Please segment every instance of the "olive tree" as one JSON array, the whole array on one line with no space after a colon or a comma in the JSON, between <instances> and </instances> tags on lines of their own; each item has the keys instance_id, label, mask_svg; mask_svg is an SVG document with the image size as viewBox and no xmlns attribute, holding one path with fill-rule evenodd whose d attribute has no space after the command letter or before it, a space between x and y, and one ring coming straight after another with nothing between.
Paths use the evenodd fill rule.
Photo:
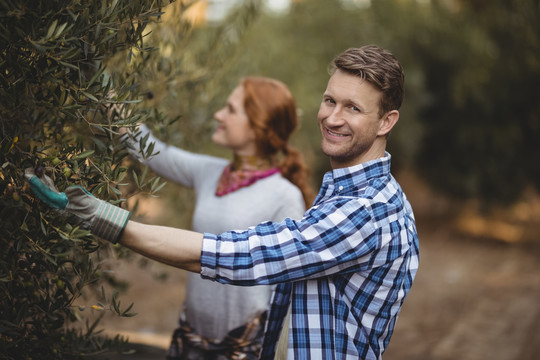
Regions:
<instances>
[{"instance_id":1,"label":"olive tree","mask_svg":"<svg viewBox=\"0 0 540 360\"><path fill-rule=\"evenodd\" d=\"M128 191L155 191L161 186L158 179L142 178L125 166L126 150L117 135L118 128L148 118L163 122L158 113L134 107L141 100L135 74L139 69L126 67L119 72L109 70L107 63L116 53L127 63L133 55L151 51L143 42L147 25L160 19L162 7L169 1L89 0L2 0L0 4L0 309L0 354L7 359L39 359L66 358L89 353L122 342L119 338L111 340L96 336L96 324L88 324L86 331L66 329L66 322L82 318L85 311L109 309L122 316L131 316L130 307L121 306L116 294L103 294L101 302L85 307L73 306L74 302L89 285L96 287L108 279L101 270L101 261L116 251L112 245L97 241L90 233L64 214L52 210L35 197L24 178L24 168L33 168L38 176L50 176L60 191L73 184L82 185L96 196L122 207L127 193L121 189L127 175L136 177L136 187Z\"/></svg>"}]
</instances>

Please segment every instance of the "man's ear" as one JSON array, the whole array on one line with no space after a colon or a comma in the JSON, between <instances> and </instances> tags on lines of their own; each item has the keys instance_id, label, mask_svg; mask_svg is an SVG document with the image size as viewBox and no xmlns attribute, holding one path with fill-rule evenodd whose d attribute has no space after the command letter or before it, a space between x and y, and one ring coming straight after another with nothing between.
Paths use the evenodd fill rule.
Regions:
<instances>
[{"instance_id":1,"label":"man's ear","mask_svg":"<svg viewBox=\"0 0 540 360\"><path fill-rule=\"evenodd\" d=\"M385 114L381 121L378 133L376 134L379 136L386 136L392 129L397 122L399 118L399 111L397 110L392 110Z\"/></svg>"}]
</instances>

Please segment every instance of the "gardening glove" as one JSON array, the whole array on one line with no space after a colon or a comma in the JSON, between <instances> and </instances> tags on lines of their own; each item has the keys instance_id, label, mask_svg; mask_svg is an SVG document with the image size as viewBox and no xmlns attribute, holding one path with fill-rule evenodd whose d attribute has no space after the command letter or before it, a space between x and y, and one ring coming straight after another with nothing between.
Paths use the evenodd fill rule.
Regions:
<instances>
[{"instance_id":1,"label":"gardening glove","mask_svg":"<svg viewBox=\"0 0 540 360\"><path fill-rule=\"evenodd\" d=\"M115 244L117 243L130 217L130 212L107 202L99 199L94 196L81 186L70 186L63 192L58 192L51 178L44 174L39 178L31 167L25 170L25 177L29 182L34 193L44 202L48 205L56 209L67 212L74 215L82 220L85 227L89 229L91 233L103 239L111 242Z\"/></svg>"}]
</instances>

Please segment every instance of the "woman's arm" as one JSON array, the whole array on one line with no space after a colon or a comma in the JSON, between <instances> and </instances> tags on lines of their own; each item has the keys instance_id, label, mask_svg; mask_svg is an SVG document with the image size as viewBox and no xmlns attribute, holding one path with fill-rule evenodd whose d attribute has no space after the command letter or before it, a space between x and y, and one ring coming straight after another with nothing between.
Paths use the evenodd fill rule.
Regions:
<instances>
[{"instance_id":1,"label":"woman's arm","mask_svg":"<svg viewBox=\"0 0 540 360\"><path fill-rule=\"evenodd\" d=\"M208 167L216 166L216 159L205 155L193 153L168 144L156 138L143 123L139 127L135 137L125 135L124 140L128 146L128 150L133 157L143 164L147 166L160 176L165 178L178 184L192 188L196 185L200 178L200 174L206 174ZM144 158L140 152L141 150L146 151L151 144L153 144L153 153L157 155ZM142 149L139 139L147 137L148 136L144 149Z\"/></svg>"},{"instance_id":2,"label":"woman's arm","mask_svg":"<svg viewBox=\"0 0 540 360\"><path fill-rule=\"evenodd\" d=\"M129 221L120 238L119 243L128 248L144 256L172 266L193 272L200 273L201 267L201 254L203 234L191 231L168 227L142 224L133 221Z\"/></svg>"}]
</instances>

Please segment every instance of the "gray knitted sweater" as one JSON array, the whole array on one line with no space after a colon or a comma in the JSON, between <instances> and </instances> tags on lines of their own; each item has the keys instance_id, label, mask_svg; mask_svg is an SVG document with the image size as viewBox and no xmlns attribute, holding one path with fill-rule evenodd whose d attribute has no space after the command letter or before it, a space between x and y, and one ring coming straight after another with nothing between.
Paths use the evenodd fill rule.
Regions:
<instances>
[{"instance_id":1,"label":"gray knitted sweater","mask_svg":"<svg viewBox=\"0 0 540 360\"><path fill-rule=\"evenodd\" d=\"M171 181L193 188L196 194L196 202L193 218L192 230L199 232L221 233L228 230L245 229L264 221L280 221L286 218L300 219L305 211L301 190L277 173L257 181L250 185L221 197L215 195L218 180L224 168L229 162L225 159L190 152L165 144L150 134L148 142L155 142L155 151L159 151L158 155L145 160L138 157L140 161L151 168L154 172ZM199 274L189 273L184 306L186 318L196 333L212 339L223 339L229 331L248 322L269 308L273 287L269 286L241 287L222 284L202 279ZM150 133L145 125L141 126L142 136ZM131 144L137 149L137 143Z\"/></svg>"}]
</instances>

